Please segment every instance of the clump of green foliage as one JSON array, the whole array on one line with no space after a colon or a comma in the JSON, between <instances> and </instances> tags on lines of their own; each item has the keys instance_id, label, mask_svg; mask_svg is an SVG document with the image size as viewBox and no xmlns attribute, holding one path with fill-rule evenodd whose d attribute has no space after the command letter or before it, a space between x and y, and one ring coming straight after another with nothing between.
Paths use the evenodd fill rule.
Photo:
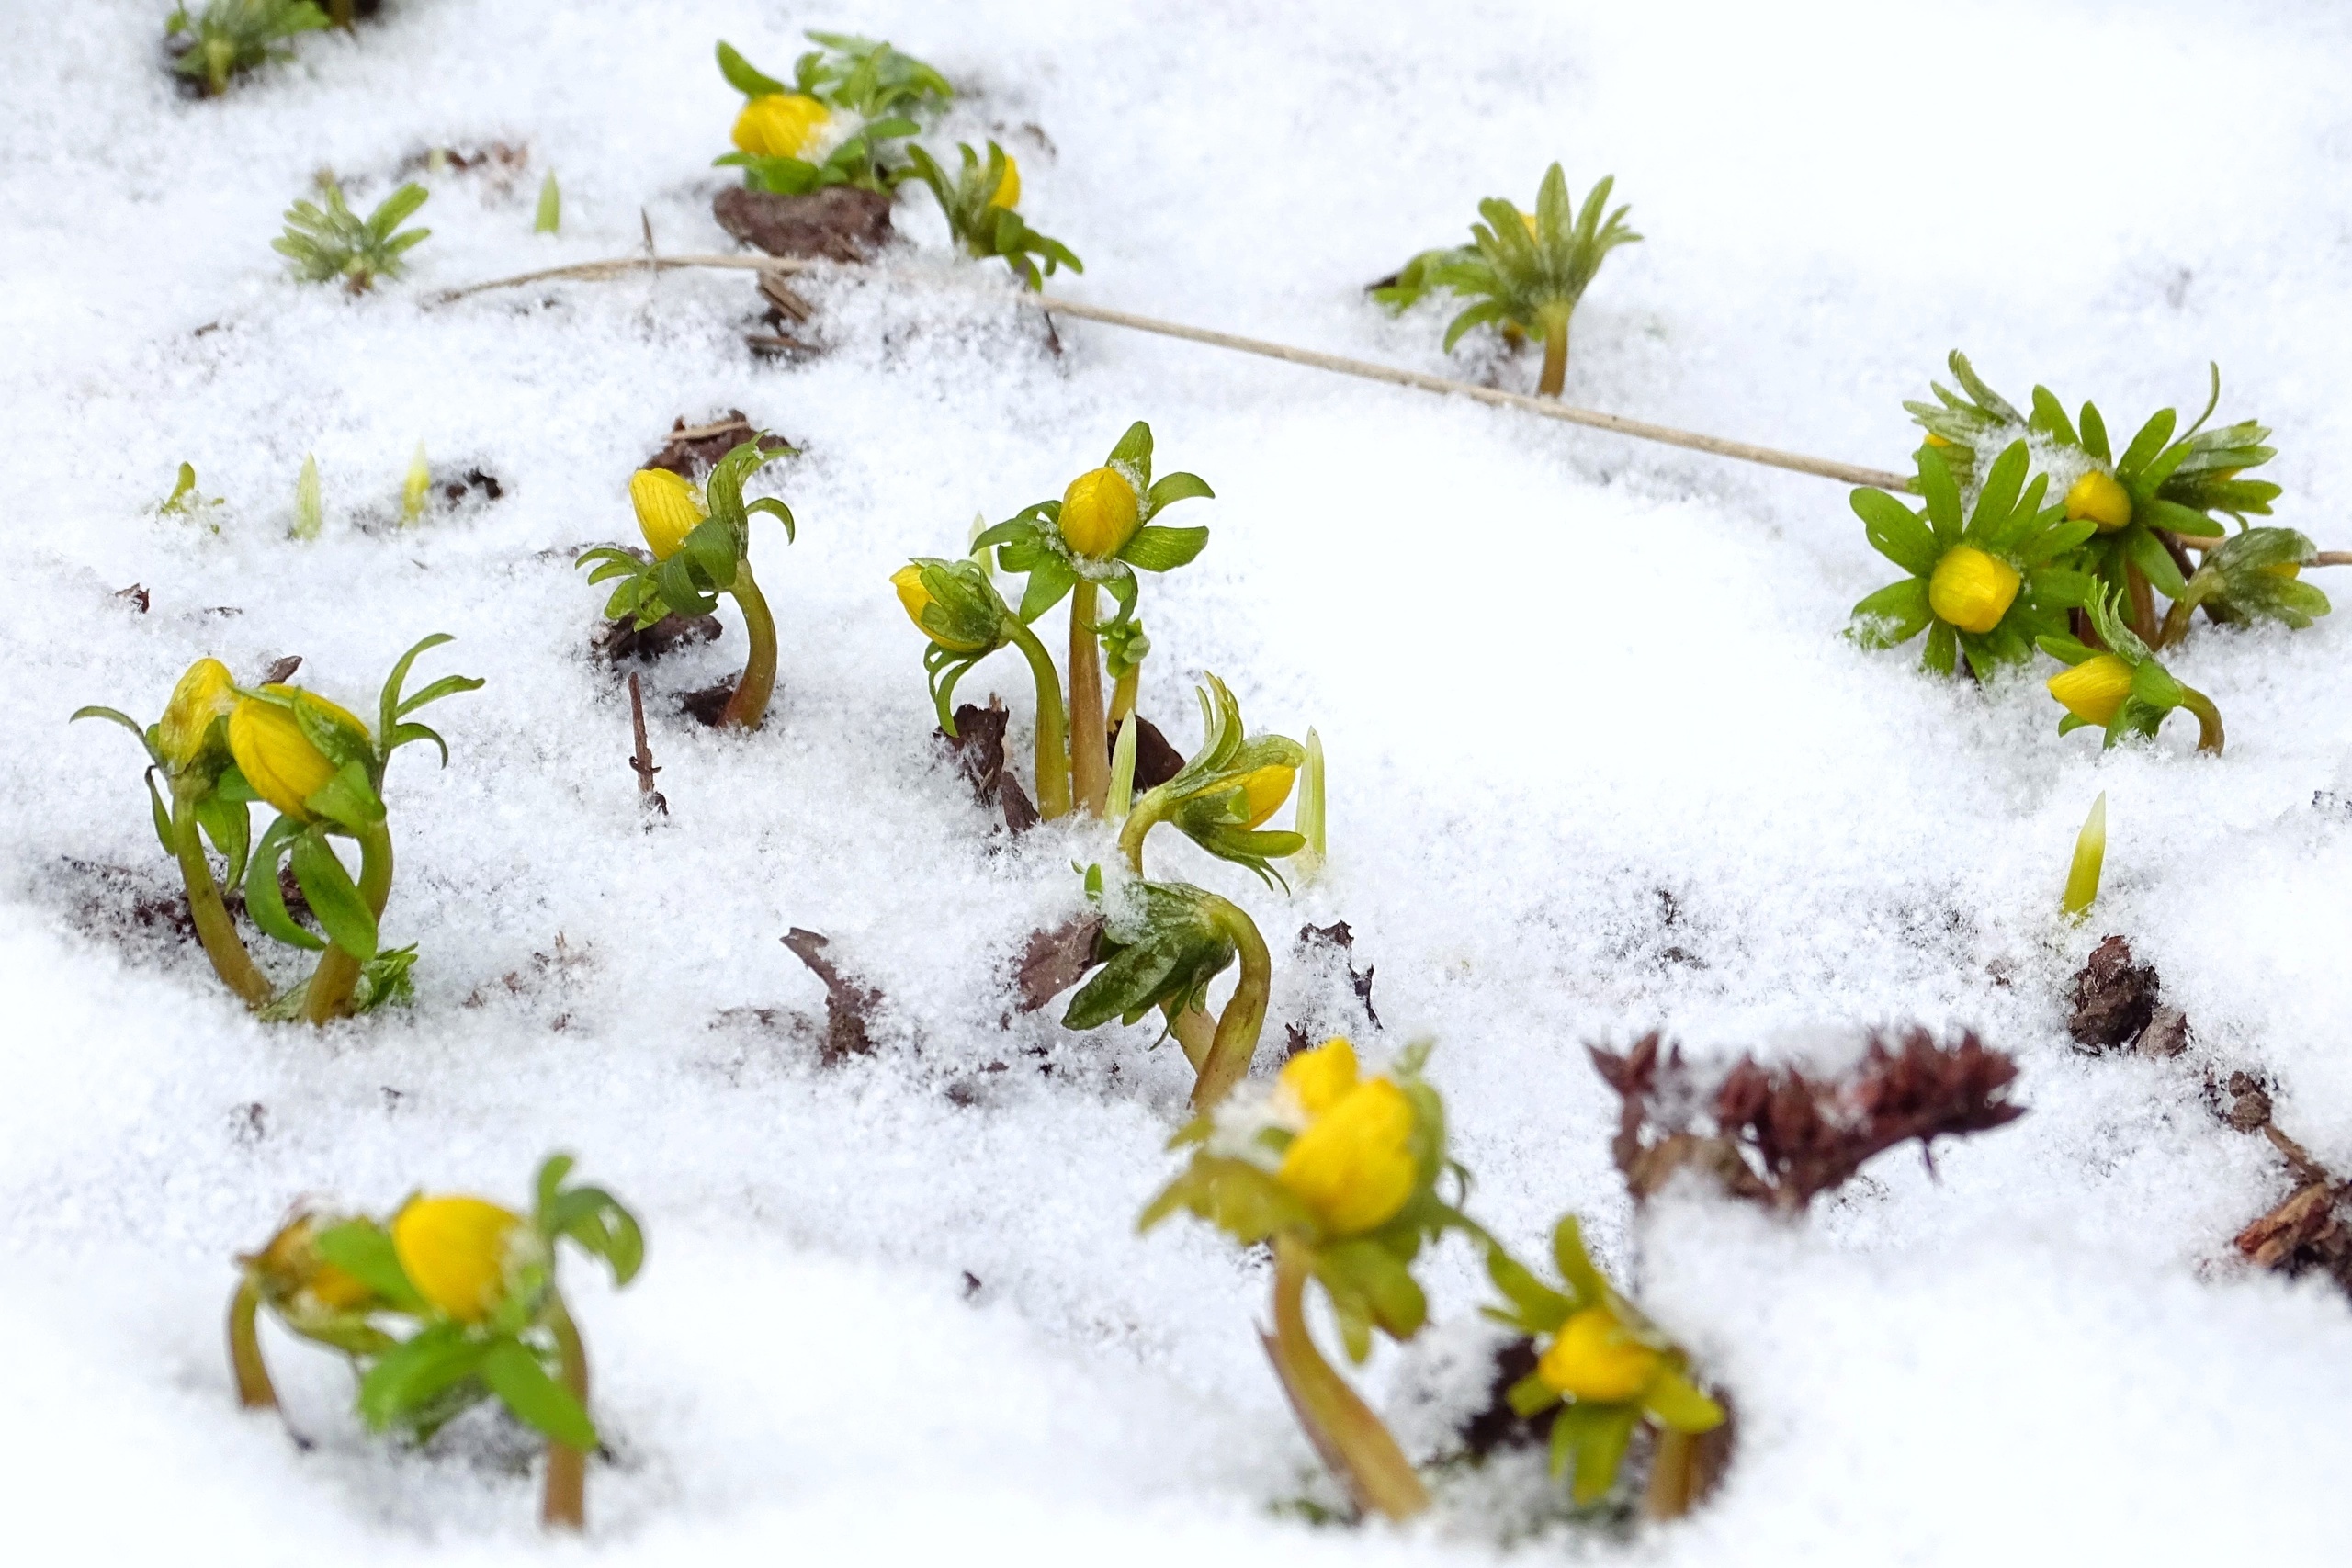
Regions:
<instances>
[{"instance_id":1,"label":"clump of green foliage","mask_svg":"<svg viewBox=\"0 0 2352 1568\"><path fill-rule=\"evenodd\" d=\"M290 260L295 276L307 283L343 280L350 293L367 292L379 278L399 278L405 271L405 253L430 235L430 229L400 230L400 225L426 201L428 194L422 186L408 182L393 192L363 220L348 207L338 181L324 175L320 180L325 206L300 199L285 213L286 231L271 246Z\"/></svg>"},{"instance_id":2,"label":"clump of green foliage","mask_svg":"<svg viewBox=\"0 0 2352 1568\"><path fill-rule=\"evenodd\" d=\"M293 58L286 40L302 33L325 29L334 23L312 0L210 0L200 13L192 17L183 0L166 21L166 43L177 50L173 71L200 83L207 96L224 94L232 76L271 62Z\"/></svg>"}]
</instances>

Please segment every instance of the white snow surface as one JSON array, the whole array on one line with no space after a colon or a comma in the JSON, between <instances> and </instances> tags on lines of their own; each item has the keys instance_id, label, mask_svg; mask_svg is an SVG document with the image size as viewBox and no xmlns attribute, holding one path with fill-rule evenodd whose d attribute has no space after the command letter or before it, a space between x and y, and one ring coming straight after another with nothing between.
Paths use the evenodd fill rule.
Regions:
<instances>
[{"instance_id":1,"label":"white snow surface","mask_svg":"<svg viewBox=\"0 0 2352 1568\"><path fill-rule=\"evenodd\" d=\"M1897 469L1954 345L2013 400L2041 379L2127 432L2165 402L2277 428L2279 521L2352 547L2352 17L2328 6L394 1L356 39L316 36L223 100L183 99L158 65L164 2L33 4L0 13L0 448L16 571L0 714L0 1493L17 1561L1489 1562L2340 1562L2352 1315L2333 1288L2247 1273L2228 1239L2289 1190L2280 1161L2211 1112L2205 1086L2236 1066L2276 1080L2278 1116L2322 1158L2352 1169L2352 833L2313 794L2348 789L2352 615L2300 633L2200 630L2175 662L2230 730L2226 758L2191 756L2192 726L2107 756L2056 733L2039 675L1986 693L1838 637L1849 605L1892 576L1838 486L1069 320L1057 358L1000 270L950 258L927 196L899 207L910 243L882 279L812 279L823 357L754 361L740 275L675 274L427 302L432 291L560 261L727 247L708 199L737 99L709 59L727 37L773 73L808 26L888 36L967 90L934 144L994 133L1022 160L1026 212L1086 259L1070 297L1529 388L1534 363L1438 351L1443 308L1390 321L1361 287L1419 248L1452 241L1488 194L1530 201L1555 157L1578 192L1612 172L1646 243L1618 252L1576 323L1573 401ZM1329 1499L1254 1341L1263 1270L1199 1226L1132 1224L1171 1162L1190 1075L1147 1031L1006 1019L1005 971L1026 933L1079 908L1071 863L1106 858L1107 838L1041 830L1010 847L933 759L918 642L883 580L1102 457L1133 419L1151 422L1160 466L1216 487L1174 517L1214 535L1193 567L1146 585L1147 711L1193 740L1190 686L1204 670L1231 682L1254 728L1321 733L1332 761L1327 872L1295 897L1156 838L1154 864L1236 897L1256 914L1283 971L1261 1071L1291 1020L1339 1016L1329 976L1289 951L1298 927L1349 921L1391 1043L1431 1035L1457 1154L1477 1176L1475 1208L1539 1257L1553 1221L1574 1209L1608 1265L1734 1391L1739 1455L1694 1518L1607 1538L1553 1522L1525 1469L1444 1483L1435 1515L1403 1530L1315 1529L1279 1506ZM385 1210L418 1185L521 1201L535 1161L556 1147L641 1213L650 1256L616 1293L575 1258L610 1461L593 1469L584 1546L536 1531L535 1450L513 1428L470 1417L421 1453L365 1438L334 1358L269 1342L301 1446L237 1412L220 1346L232 1256L302 1194ZM65 716L85 702L153 716L192 659L214 653L246 677L286 652L322 691L368 703L392 658L434 630L420 678L462 670L491 679L434 711L453 761L403 751L387 781L401 871L389 937L419 943L416 1005L322 1032L251 1022L197 952L129 917L171 886L128 736ZM2023 1065L2015 1126L1940 1151L1932 1179L1911 1153L1793 1224L1683 1194L1635 1221L1605 1152L1615 1103L1584 1058L1655 1026L1706 1056L1836 1057L1871 1024L1975 1028ZM761 525L755 564L784 627L775 709L750 739L718 738L673 716L668 694L731 673L741 634L660 666L648 682L668 821L646 830L627 764L627 705L585 649L602 593L569 564L578 547L631 536L627 476L676 417L739 407L806 447L775 472L799 541ZM331 164L366 204L427 146L528 148L507 183L479 173L431 179L413 277L358 300L290 281L267 248L312 170ZM2064 1033L2065 979L2109 931L2160 969L2196 1043L2156 1064L2077 1055ZM887 997L873 1057L817 1066L822 989L776 941L808 926ZM504 499L392 533L382 527L420 438L441 470L494 473ZM1434 1369L1472 1324L1484 1281L1458 1242L1426 1269ZM2075 829L2104 789L2113 835L2096 920L2054 912ZM176 463L192 461L219 528L157 517ZM297 469L314 453L325 535L285 537ZM1027 725L1026 674L1010 655L972 676ZM1398 1400L1416 1374L1385 1348L1362 1375ZM547 170L564 192L560 237L530 231ZM713 1022L724 1009L776 1009L775 1026Z\"/></svg>"}]
</instances>

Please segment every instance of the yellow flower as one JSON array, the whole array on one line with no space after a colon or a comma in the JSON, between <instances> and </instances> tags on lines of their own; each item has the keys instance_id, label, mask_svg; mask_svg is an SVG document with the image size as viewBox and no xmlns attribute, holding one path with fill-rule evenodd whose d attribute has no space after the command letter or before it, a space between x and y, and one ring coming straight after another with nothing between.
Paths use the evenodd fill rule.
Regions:
<instances>
[{"instance_id":1,"label":"yellow flower","mask_svg":"<svg viewBox=\"0 0 2352 1568\"><path fill-rule=\"evenodd\" d=\"M1287 765L1272 764L1255 769L1243 776L1240 783L1243 793L1244 829L1253 829L1263 824L1288 797L1294 785L1295 771Z\"/></svg>"},{"instance_id":2,"label":"yellow flower","mask_svg":"<svg viewBox=\"0 0 2352 1568\"><path fill-rule=\"evenodd\" d=\"M629 484L630 497L644 537L657 560L667 560L678 551L687 535L704 520L707 514L691 483L669 469L647 468L635 471Z\"/></svg>"},{"instance_id":3,"label":"yellow flower","mask_svg":"<svg viewBox=\"0 0 2352 1568\"><path fill-rule=\"evenodd\" d=\"M732 141L739 150L754 156L781 156L806 160L830 121L831 112L819 100L800 93L769 94L750 100L732 128Z\"/></svg>"},{"instance_id":4,"label":"yellow flower","mask_svg":"<svg viewBox=\"0 0 2352 1568\"><path fill-rule=\"evenodd\" d=\"M2076 479L2064 496L2064 515L2069 520L2093 520L2102 534L2125 527L2132 519L2133 507L2128 491L2113 476L2102 470L2094 469Z\"/></svg>"},{"instance_id":5,"label":"yellow flower","mask_svg":"<svg viewBox=\"0 0 2352 1568\"><path fill-rule=\"evenodd\" d=\"M913 622L933 643L952 652L977 652L992 646L989 639L968 640L941 632L925 624L924 614L937 603L922 580L922 567L911 563L893 574L890 579L901 604Z\"/></svg>"},{"instance_id":6,"label":"yellow flower","mask_svg":"<svg viewBox=\"0 0 2352 1568\"><path fill-rule=\"evenodd\" d=\"M2301 563L2287 562L2262 567L2256 570L2266 573L2290 580L2296 579L2300 576Z\"/></svg>"},{"instance_id":7,"label":"yellow flower","mask_svg":"<svg viewBox=\"0 0 2352 1568\"><path fill-rule=\"evenodd\" d=\"M228 716L228 742L239 770L260 797L288 817L304 823L314 819L305 802L333 779L340 766L313 746L288 708L252 698L242 698ZM345 709L315 694L275 683L262 688L268 694L294 697L362 745L372 743L368 727Z\"/></svg>"},{"instance_id":8,"label":"yellow flower","mask_svg":"<svg viewBox=\"0 0 2352 1568\"><path fill-rule=\"evenodd\" d=\"M1010 209L1017 207L1022 192L1021 180L1017 162L1011 154L1006 154L1005 172L989 203L990 207Z\"/></svg>"},{"instance_id":9,"label":"yellow flower","mask_svg":"<svg viewBox=\"0 0 2352 1568\"><path fill-rule=\"evenodd\" d=\"M1520 215L1530 238L1534 240L1537 236L1537 216L1532 213L1521 211Z\"/></svg>"},{"instance_id":10,"label":"yellow flower","mask_svg":"<svg viewBox=\"0 0 2352 1568\"><path fill-rule=\"evenodd\" d=\"M1948 439L1933 432L1926 434L1925 442L1929 446L1939 448L1948 448L1952 445Z\"/></svg>"},{"instance_id":11,"label":"yellow flower","mask_svg":"<svg viewBox=\"0 0 2352 1568\"><path fill-rule=\"evenodd\" d=\"M1277 1176L1333 1235L1351 1235L1375 1229L1396 1216L1412 1194L1419 1174L1409 1145L1415 1118L1410 1100L1392 1080L1376 1077L1344 1089L1288 1146ZM1300 1073L1298 1080L1320 1096L1338 1077L1335 1064Z\"/></svg>"},{"instance_id":12,"label":"yellow flower","mask_svg":"<svg viewBox=\"0 0 2352 1568\"><path fill-rule=\"evenodd\" d=\"M1962 631L1982 635L1997 626L2018 595L2022 575L2010 564L1973 547L1958 546L1948 551L1937 564L1929 583L1929 601L1935 615Z\"/></svg>"},{"instance_id":13,"label":"yellow flower","mask_svg":"<svg viewBox=\"0 0 2352 1568\"><path fill-rule=\"evenodd\" d=\"M1570 1314L1537 1363L1537 1374L1555 1391L1579 1401L1617 1404L1635 1398L1647 1391L1665 1361L1660 1352L1638 1340L1606 1305L1596 1305Z\"/></svg>"},{"instance_id":14,"label":"yellow flower","mask_svg":"<svg viewBox=\"0 0 2352 1568\"><path fill-rule=\"evenodd\" d=\"M2090 724L2103 728L2111 723L2132 687L2132 667L2114 653L2101 653L2050 678L2046 684L2052 695L2068 711Z\"/></svg>"},{"instance_id":15,"label":"yellow flower","mask_svg":"<svg viewBox=\"0 0 2352 1568\"><path fill-rule=\"evenodd\" d=\"M176 683L158 727L160 747L173 773L184 772L200 755L214 720L232 712L237 704L232 675L220 661L208 657L193 662Z\"/></svg>"},{"instance_id":16,"label":"yellow flower","mask_svg":"<svg viewBox=\"0 0 2352 1568\"><path fill-rule=\"evenodd\" d=\"M1350 1040L1336 1035L1319 1046L1290 1059L1282 1069L1277 1082L1310 1120L1324 1114L1358 1084L1358 1061Z\"/></svg>"},{"instance_id":17,"label":"yellow flower","mask_svg":"<svg viewBox=\"0 0 2352 1568\"><path fill-rule=\"evenodd\" d=\"M319 1257L315 1237L321 1226L318 1215L302 1213L290 1221L274 1235L260 1253L249 1258L270 1298L299 1312L312 1308L327 1314L347 1313L374 1300L375 1292L355 1276Z\"/></svg>"},{"instance_id":18,"label":"yellow flower","mask_svg":"<svg viewBox=\"0 0 2352 1568\"><path fill-rule=\"evenodd\" d=\"M1105 466L1081 475L1070 483L1064 496L1059 525L1063 540L1074 553L1097 560L1112 558L1131 540L1139 525L1138 501L1131 482L1116 469Z\"/></svg>"},{"instance_id":19,"label":"yellow flower","mask_svg":"<svg viewBox=\"0 0 2352 1568\"><path fill-rule=\"evenodd\" d=\"M515 1235L523 1223L520 1216L496 1204L470 1196L413 1199L394 1217L390 1227L395 1253L407 1277L427 1302L458 1322L479 1322L494 1310L504 1296Z\"/></svg>"}]
</instances>

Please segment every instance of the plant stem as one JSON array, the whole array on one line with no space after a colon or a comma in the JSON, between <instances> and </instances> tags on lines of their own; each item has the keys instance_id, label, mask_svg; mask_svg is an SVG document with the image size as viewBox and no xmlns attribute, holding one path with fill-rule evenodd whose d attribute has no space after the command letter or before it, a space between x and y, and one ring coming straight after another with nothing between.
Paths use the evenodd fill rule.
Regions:
<instances>
[{"instance_id":1,"label":"plant stem","mask_svg":"<svg viewBox=\"0 0 2352 1568\"><path fill-rule=\"evenodd\" d=\"M1036 691L1037 714L1035 766L1038 809L1041 819L1053 819L1069 814L1072 805L1066 711L1062 701L1060 678L1041 641L1016 619L1008 617L1007 634L1030 664Z\"/></svg>"},{"instance_id":2,"label":"plant stem","mask_svg":"<svg viewBox=\"0 0 2352 1568\"><path fill-rule=\"evenodd\" d=\"M2200 569L2185 588L2182 597L2172 602L2156 636L2150 643L2152 649L2160 650L2177 643L2188 634L2194 612L2204 595L2199 589L2198 579L2206 575Z\"/></svg>"},{"instance_id":3,"label":"plant stem","mask_svg":"<svg viewBox=\"0 0 2352 1568\"><path fill-rule=\"evenodd\" d=\"M1108 788L1108 754L1098 633L1094 627L1100 590L1095 582L1080 577L1074 585L1069 602L1069 652L1068 665L1071 786L1076 807L1100 818L1104 812Z\"/></svg>"},{"instance_id":4,"label":"plant stem","mask_svg":"<svg viewBox=\"0 0 2352 1568\"><path fill-rule=\"evenodd\" d=\"M1206 1012L1196 1007L1188 1005L1181 1010L1167 1013L1169 1027L1197 1075L1207 1061L1213 1048L1216 1022Z\"/></svg>"},{"instance_id":5,"label":"plant stem","mask_svg":"<svg viewBox=\"0 0 2352 1568\"><path fill-rule=\"evenodd\" d=\"M543 1498L542 1527L580 1531L585 1528L584 1496L585 1452L550 1438ZM589 1403L589 1370L582 1339L560 1295L550 1295L549 1324L557 1342L562 1382L585 1412Z\"/></svg>"},{"instance_id":6,"label":"plant stem","mask_svg":"<svg viewBox=\"0 0 2352 1568\"><path fill-rule=\"evenodd\" d=\"M1568 355L1568 317L1564 313L1555 320L1547 320L1545 323L1544 362L1537 390L1537 396L1557 398L1562 394Z\"/></svg>"},{"instance_id":7,"label":"plant stem","mask_svg":"<svg viewBox=\"0 0 2352 1568\"><path fill-rule=\"evenodd\" d=\"M1143 851L1146 839L1152 828L1164 818L1169 799L1163 788L1153 788L1136 800L1121 829L1119 844L1133 874L1138 877L1144 876Z\"/></svg>"},{"instance_id":8,"label":"plant stem","mask_svg":"<svg viewBox=\"0 0 2352 1568\"><path fill-rule=\"evenodd\" d=\"M1196 1111L1207 1111L1248 1075L1262 1030L1271 987L1271 958L1258 928L1245 912L1224 899L1215 898L1219 921L1238 948L1239 980L1218 1021L1206 1058L1201 1064L1190 1103Z\"/></svg>"},{"instance_id":9,"label":"plant stem","mask_svg":"<svg viewBox=\"0 0 2352 1568\"><path fill-rule=\"evenodd\" d=\"M2223 750L2224 739L2222 721L2217 708L2208 697L2194 689L2182 686L2182 705L2197 716L2200 726L2200 737L2197 750L2220 756Z\"/></svg>"},{"instance_id":10,"label":"plant stem","mask_svg":"<svg viewBox=\"0 0 2352 1568\"><path fill-rule=\"evenodd\" d=\"M1376 1512L1395 1522L1423 1513L1430 1504L1428 1490L1386 1428L1322 1357L1308 1332L1303 1311L1304 1287L1312 1265L1307 1246L1290 1235L1274 1236L1276 1269L1273 1290L1274 1334L1260 1336L1304 1431L1359 1508Z\"/></svg>"},{"instance_id":11,"label":"plant stem","mask_svg":"<svg viewBox=\"0 0 2352 1568\"><path fill-rule=\"evenodd\" d=\"M750 649L744 671L721 715L720 726L750 729L761 728L776 678L777 647L774 618L746 561L740 562L731 592L744 614Z\"/></svg>"},{"instance_id":12,"label":"plant stem","mask_svg":"<svg viewBox=\"0 0 2352 1568\"><path fill-rule=\"evenodd\" d=\"M361 973L361 961L331 942L320 958L306 992L302 1010L304 1020L317 1026L348 1014L352 994ZM387 829L379 822L361 835L362 867L356 888L374 917L379 919L388 900L393 872L393 852Z\"/></svg>"},{"instance_id":13,"label":"plant stem","mask_svg":"<svg viewBox=\"0 0 2352 1568\"><path fill-rule=\"evenodd\" d=\"M261 1298L259 1284L250 1270L242 1280L232 1300L226 1323L230 1358L241 1409L276 1409L278 1401L261 1353L257 1331L257 1311Z\"/></svg>"},{"instance_id":14,"label":"plant stem","mask_svg":"<svg viewBox=\"0 0 2352 1568\"><path fill-rule=\"evenodd\" d=\"M2144 642L2154 645L2160 634L2154 612L2153 589L2136 566L2127 564L2125 570L2129 625L2133 633Z\"/></svg>"},{"instance_id":15,"label":"plant stem","mask_svg":"<svg viewBox=\"0 0 2352 1568\"><path fill-rule=\"evenodd\" d=\"M1140 663L1131 667L1117 678L1113 688L1108 715L1108 725L1120 725L1134 713L1138 696L1140 668Z\"/></svg>"},{"instance_id":16,"label":"plant stem","mask_svg":"<svg viewBox=\"0 0 2352 1568\"><path fill-rule=\"evenodd\" d=\"M272 999L273 987L253 960L237 933L204 850L193 798L195 784L186 781L174 782L173 839L194 926L202 946L220 977L252 1009L260 1010Z\"/></svg>"}]
</instances>

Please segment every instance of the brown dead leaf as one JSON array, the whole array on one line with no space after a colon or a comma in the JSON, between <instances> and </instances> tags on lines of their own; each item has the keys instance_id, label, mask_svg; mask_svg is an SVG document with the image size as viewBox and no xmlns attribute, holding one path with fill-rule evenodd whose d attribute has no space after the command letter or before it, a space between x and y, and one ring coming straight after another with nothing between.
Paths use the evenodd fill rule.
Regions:
<instances>
[{"instance_id":1,"label":"brown dead leaf","mask_svg":"<svg viewBox=\"0 0 2352 1568\"><path fill-rule=\"evenodd\" d=\"M879 990L852 982L825 953L830 940L820 934L795 927L780 941L817 976L826 987L828 1018L824 1042L819 1050L821 1066L835 1066L847 1057L870 1054L874 1047L867 1030L871 1010L883 1000Z\"/></svg>"},{"instance_id":2,"label":"brown dead leaf","mask_svg":"<svg viewBox=\"0 0 2352 1568\"><path fill-rule=\"evenodd\" d=\"M848 186L835 186L797 197L730 186L720 191L713 200L713 216L732 237L773 255L856 262L892 240L889 196Z\"/></svg>"},{"instance_id":3,"label":"brown dead leaf","mask_svg":"<svg viewBox=\"0 0 2352 1568\"><path fill-rule=\"evenodd\" d=\"M1101 912L1086 911L1052 929L1031 934L1014 976L1020 1012L1036 1011L1083 976L1097 962L1097 947L1106 921Z\"/></svg>"}]
</instances>

